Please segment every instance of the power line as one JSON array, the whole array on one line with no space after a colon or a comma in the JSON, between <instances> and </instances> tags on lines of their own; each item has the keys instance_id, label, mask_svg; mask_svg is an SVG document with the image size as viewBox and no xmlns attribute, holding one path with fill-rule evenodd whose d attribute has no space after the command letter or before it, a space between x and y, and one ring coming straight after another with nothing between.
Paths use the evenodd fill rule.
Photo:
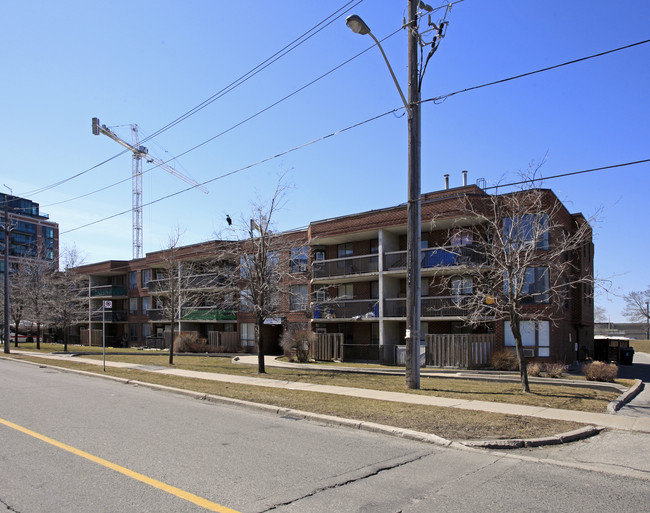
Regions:
<instances>
[{"instance_id":1,"label":"power line","mask_svg":"<svg viewBox=\"0 0 650 513\"><path fill-rule=\"evenodd\" d=\"M641 45L649 43L650 39L648 39L599 53L544 68L518 75L483 84L471 87L436 97L423 100L419 103L423 103L432 101L435 103L443 103L448 97L482 88L499 84L551 70L572 64L575 64L584 61Z\"/></svg>"},{"instance_id":2,"label":"power line","mask_svg":"<svg viewBox=\"0 0 650 513\"><path fill-rule=\"evenodd\" d=\"M495 189L499 188L538 182L553 179L576 175L611 169L650 162L650 159L643 159L645 160L640 160L607 166L572 172L559 174L546 177L534 178L506 184L501 184L483 188L483 190Z\"/></svg>"},{"instance_id":3,"label":"power line","mask_svg":"<svg viewBox=\"0 0 650 513\"><path fill-rule=\"evenodd\" d=\"M204 186L213 182L244 171L309 146L376 120L405 108L401 107L383 113L355 124L336 131L308 142L284 151L275 155L267 157L259 161L221 175L200 183L199 185ZM61 232L59 234L65 234L103 222L128 213L131 213L133 209L128 209L80 226ZM191 186L151 201L142 205L143 207L152 205L196 188Z\"/></svg>"},{"instance_id":4,"label":"power line","mask_svg":"<svg viewBox=\"0 0 650 513\"><path fill-rule=\"evenodd\" d=\"M210 97L139 142L143 143L168 130L204 108L242 84L304 43L356 6L364 1L358 0L354 5L350 6L356 0L351 0L338 9L280 50ZM125 150L95 165L67 178L35 190L21 193L21 196L30 196L41 193L61 185L88 173L128 152Z\"/></svg>"}]
</instances>

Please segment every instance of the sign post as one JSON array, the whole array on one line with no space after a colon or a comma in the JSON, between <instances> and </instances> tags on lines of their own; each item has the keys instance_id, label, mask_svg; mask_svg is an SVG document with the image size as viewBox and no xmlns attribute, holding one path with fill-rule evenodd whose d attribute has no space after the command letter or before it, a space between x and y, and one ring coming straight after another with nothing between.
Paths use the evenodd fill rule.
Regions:
<instances>
[{"instance_id":1,"label":"sign post","mask_svg":"<svg viewBox=\"0 0 650 513\"><path fill-rule=\"evenodd\" d=\"M106 372L106 367L105 363L106 359L106 353L105 330L105 313L107 309L110 310L112 309L112 301L108 300L103 301L102 316L102 336L103 358L103 371Z\"/></svg>"}]
</instances>

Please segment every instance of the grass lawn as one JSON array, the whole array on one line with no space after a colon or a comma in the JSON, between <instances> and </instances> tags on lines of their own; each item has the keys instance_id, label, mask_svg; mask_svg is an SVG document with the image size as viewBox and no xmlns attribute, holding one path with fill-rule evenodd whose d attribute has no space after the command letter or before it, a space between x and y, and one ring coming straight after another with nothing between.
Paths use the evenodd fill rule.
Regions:
<instances>
[{"instance_id":1,"label":"grass lawn","mask_svg":"<svg viewBox=\"0 0 650 513\"><path fill-rule=\"evenodd\" d=\"M642 352L650 354L650 340L630 340L630 344L634 349L635 351Z\"/></svg>"},{"instance_id":2,"label":"grass lawn","mask_svg":"<svg viewBox=\"0 0 650 513\"><path fill-rule=\"evenodd\" d=\"M201 379L180 377L134 369L119 369L107 367L106 375L196 391L208 394L335 416L405 428L433 434L452 440L527 438L548 436L572 430L582 426L578 423L437 407L415 405L364 399L328 394L217 382ZM14 355L15 359L26 359L38 363L82 370L104 375L100 366L81 363L72 360L56 361L35 357L25 357ZM174 368L188 368L182 363ZM155 365L165 366L160 359ZM244 370L249 366L235 366ZM151 364L138 360L144 365Z\"/></svg>"}]
</instances>

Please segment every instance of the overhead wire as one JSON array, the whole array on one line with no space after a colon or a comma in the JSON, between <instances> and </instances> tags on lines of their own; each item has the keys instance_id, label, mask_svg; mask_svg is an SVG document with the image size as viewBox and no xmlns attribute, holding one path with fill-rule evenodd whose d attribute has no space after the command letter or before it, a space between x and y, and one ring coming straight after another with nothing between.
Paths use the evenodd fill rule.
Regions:
<instances>
[{"instance_id":1,"label":"overhead wire","mask_svg":"<svg viewBox=\"0 0 650 513\"><path fill-rule=\"evenodd\" d=\"M140 142L145 142L170 129L231 91L294 50L342 16L351 9L363 2L363 0L351 0L291 42L224 88L174 120L156 131ZM22 196L32 196L57 187L88 173L124 154L130 150L124 150L101 162L67 178L34 190L21 193Z\"/></svg>"}]
</instances>

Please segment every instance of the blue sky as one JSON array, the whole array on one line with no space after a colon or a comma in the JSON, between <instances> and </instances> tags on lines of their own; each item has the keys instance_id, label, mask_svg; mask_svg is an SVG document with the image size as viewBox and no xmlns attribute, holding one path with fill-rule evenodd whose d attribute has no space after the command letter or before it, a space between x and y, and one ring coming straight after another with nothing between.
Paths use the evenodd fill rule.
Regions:
<instances>
[{"instance_id":1,"label":"blue sky","mask_svg":"<svg viewBox=\"0 0 650 513\"><path fill-rule=\"evenodd\" d=\"M202 0L110 1L5 2L0 9L0 42L4 74L0 87L2 184L38 203L60 225L62 245L76 245L86 256L86 262L131 258L131 213L78 229L82 225L131 209L131 157L127 154L54 188L33 192L86 170L119 153L121 146L108 138L91 134L91 118L95 116L128 140L129 124L137 123L144 138L217 93L343 6L342 16L276 62L186 120L146 143L152 155L165 159L184 153L175 163L178 170L200 182L211 180L208 196L194 189L144 208L144 252L160 250L176 225L182 227L186 244L213 238L225 225L225 214L237 219L249 212L252 201L269 195L284 170L293 186L276 220L279 230L298 228L316 220L403 203L406 199L407 145L406 117L392 114L255 166L248 166L401 106L400 98L376 47L245 123L229 129L337 67L372 45L371 38L353 34L344 24L346 14L359 14L379 39L399 31L382 44L402 85L406 89L406 33L400 29L407 1L231 2ZM422 109L422 192L442 189L444 173L451 174L451 187L461 185L461 170L468 170L470 184L482 177L488 185L513 178L532 162L546 158L542 174L549 176L650 158L650 43L626 50L517 80L453 96L440 104L426 102ZM467 0L455 4L447 17L448 30L423 79L423 100L649 39L650 1L552 0L541 2ZM647 219L650 163L545 181L572 211L599 218L594 222L597 274L621 292L644 289L650 284L647 268L650 240ZM159 169L143 175L144 204L187 188L185 183ZM598 299L613 321L620 320L621 300L613 296ZM78 197L122 180L118 185L85 197ZM249 168L221 179L215 178L245 167ZM190 152L192 147L216 136L213 140Z\"/></svg>"}]
</instances>

